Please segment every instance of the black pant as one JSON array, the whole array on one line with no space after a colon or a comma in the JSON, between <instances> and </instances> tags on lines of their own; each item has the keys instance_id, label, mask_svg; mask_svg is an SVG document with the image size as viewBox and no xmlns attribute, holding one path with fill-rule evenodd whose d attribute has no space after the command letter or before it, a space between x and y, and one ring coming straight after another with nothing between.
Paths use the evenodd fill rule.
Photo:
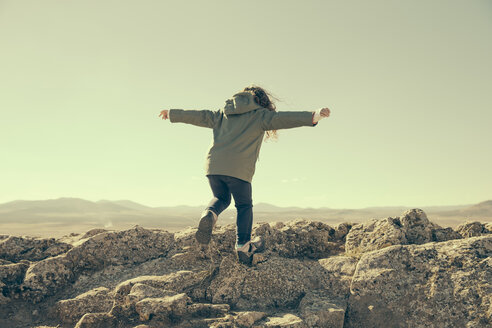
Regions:
<instances>
[{"instance_id":1,"label":"black pant","mask_svg":"<svg viewBox=\"0 0 492 328\"><path fill-rule=\"evenodd\" d=\"M207 208L213 211L218 215L230 205L231 199L231 193L234 198L235 204L237 211L237 218L236 222L237 226L237 242L241 244L245 243L251 239L252 224L253 220L252 201L252 190L251 183L234 177L223 175L207 175L214 197L209 203Z\"/></svg>"}]
</instances>

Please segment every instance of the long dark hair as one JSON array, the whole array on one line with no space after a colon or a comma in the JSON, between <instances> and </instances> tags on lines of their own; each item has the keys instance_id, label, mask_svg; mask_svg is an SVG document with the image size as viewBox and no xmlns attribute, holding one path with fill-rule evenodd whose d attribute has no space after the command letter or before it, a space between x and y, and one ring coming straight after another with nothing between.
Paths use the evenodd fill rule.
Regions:
<instances>
[{"instance_id":1,"label":"long dark hair","mask_svg":"<svg viewBox=\"0 0 492 328\"><path fill-rule=\"evenodd\" d=\"M254 99L257 104L272 111L276 111L276 106L274 102L270 98L278 99L272 95L263 88L257 85L251 84L243 89L243 91L247 91L251 92L255 95ZM266 135L265 140L268 140L269 138L278 139L277 130L270 130L266 131Z\"/></svg>"}]
</instances>

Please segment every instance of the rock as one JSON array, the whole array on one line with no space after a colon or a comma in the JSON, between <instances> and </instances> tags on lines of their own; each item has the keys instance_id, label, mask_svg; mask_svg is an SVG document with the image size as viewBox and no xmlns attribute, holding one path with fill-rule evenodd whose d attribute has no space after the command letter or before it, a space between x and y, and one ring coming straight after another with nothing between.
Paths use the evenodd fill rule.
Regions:
<instances>
[{"instance_id":1,"label":"rock","mask_svg":"<svg viewBox=\"0 0 492 328\"><path fill-rule=\"evenodd\" d=\"M245 311L243 312L239 312L234 318L234 322L237 326L242 327L250 327L254 325L254 323L265 318L267 314L265 312L251 311Z\"/></svg>"},{"instance_id":2,"label":"rock","mask_svg":"<svg viewBox=\"0 0 492 328\"><path fill-rule=\"evenodd\" d=\"M200 284L210 273L206 271L197 272L187 271L184 270L161 276L140 276L123 282L117 285L114 290L115 298L121 300L132 291L133 287L138 284L142 284L155 288L152 290L159 289L163 292L172 291L179 293L193 288ZM146 292L149 292L150 288L145 287ZM145 288L140 287L140 291Z\"/></svg>"},{"instance_id":3,"label":"rock","mask_svg":"<svg viewBox=\"0 0 492 328\"><path fill-rule=\"evenodd\" d=\"M126 298L126 303L130 304L135 303L145 298L150 298L170 296L178 294L174 291L169 290L160 288L156 288L146 284L139 283L134 284Z\"/></svg>"},{"instance_id":4,"label":"rock","mask_svg":"<svg viewBox=\"0 0 492 328\"><path fill-rule=\"evenodd\" d=\"M396 245L376 251L363 254L356 268L351 285L351 291L345 324L345 328L362 327L385 327L389 321L394 323L395 327L427 327L432 322L437 322L444 327L487 327L491 324L492 280L492 236L488 235L437 243L429 243L421 245Z\"/></svg>"},{"instance_id":5,"label":"rock","mask_svg":"<svg viewBox=\"0 0 492 328\"><path fill-rule=\"evenodd\" d=\"M225 256L220 265L218 274L212 282L210 286L207 290L207 295L212 298L212 303L226 303L230 305L235 305L241 296L242 286L242 282L247 273L246 268L238 263L237 256L231 255Z\"/></svg>"},{"instance_id":6,"label":"rock","mask_svg":"<svg viewBox=\"0 0 492 328\"><path fill-rule=\"evenodd\" d=\"M177 292L162 288L158 288L142 283L136 283L130 286L121 284L114 290L115 299L114 297L113 305L109 312L111 314L118 318L124 318L131 317L135 314L136 316L135 304L140 301L146 298L157 298L177 295Z\"/></svg>"},{"instance_id":7,"label":"rock","mask_svg":"<svg viewBox=\"0 0 492 328\"><path fill-rule=\"evenodd\" d=\"M74 280L74 263L67 258L65 253L57 256L53 257L37 262L29 267L26 273L24 281L20 286L22 295L23 298L34 303L41 301L46 295L52 295L62 286Z\"/></svg>"},{"instance_id":8,"label":"rock","mask_svg":"<svg viewBox=\"0 0 492 328\"><path fill-rule=\"evenodd\" d=\"M343 298L349 291L349 281L343 281L344 277L333 275L316 261L285 258L271 255L266 262L260 263L255 267L249 267L239 264L234 256L230 255L224 258L215 277L207 291L207 295L212 298L212 303L226 303L241 311L253 310L258 311L266 311L272 308L287 308L296 306L302 297L310 290L323 290L333 298Z\"/></svg>"},{"instance_id":9,"label":"rock","mask_svg":"<svg viewBox=\"0 0 492 328\"><path fill-rule=\"evenodd\" d=\"M335 228L335 232L334 237L336 240L340 240L341 242L345 243L346 239L346 237L348 233L354 224L352 223L339 223Z\"/></svg>"},{"instance_id":10,"label":"rock","mask_svg":"<svg viewBox=\"0 0 492 328\"><path fill-rule=\"evenodd\" d=\"M413 209L404 212L400 219L405 236L408 244L422 244L433 241L432 234L433 226L428 219L424 211L420 209Z\"/></svg>"},{"instance_id":11,"label":"rock","mask_svg":"<svg viewBox=\"0 0 492 328\"><path fill-rule=\"evenodd\" d=\"M329 272L334 275L343 276L350 278L353 276L358 260L355 258L348 256L335 256L327 258L318 260L318 261L323 268Z\"/></svg>"},{"instance_id":12,"label":"rock","mask_svg":"<svg viewBox=\"0 0 492 328\"><path fill-rule=\"evenodd\" d=\"M229 253L233 251L235 246L236 238L236 229L235 225L228 225L224 226L217 226L212 236L212 244L215 245L216 251Z\"/></svg>"},{"instance_id":13,"label":"rock","mask_svg":"<svg viewBox=\"0 0 492 328\"><path fill-rule=\"evenodd\" d=\"M336 238L337 236L343 239L344 232L336 233L335 229L321 222L305 220L292 220L281 226L277 223L268 224L266 223L257 225L253 230L255 236L261 236L264 242L266 251L270 253L275 253L281 256L292 258L309 258L316 259L338 254L343 252L344 241ZM346 228L341 226L342 231Z\"/></svg>"},{"instance_id":14,"label":"rock","mask_svg":"<svg viewBox=\"0 0 492 328\"><path fill-rule=\"evenodd\" d=\"M18 262L21 260L37 261L67 252L72 246L66 243L56 241L55 237L46 239L30 237L23 237L11 236L0 241L0 259L7 260L13 262Z\"/></svg>"},{"instance_id":15,"label":"rock","mask_svg":"<svg viewBox=\"0 0 492 328\"><path fill-rule=\"evenodd\" d=\"M230 306L227 304L218 304L198 303L194 303L187 306L186 313L187 316L203 317L208 318L224 316L230 310Z\"/></svg>"},{"instance_id":16,"label":"rock","mask_svg":"<svg viewBox=\"0 0 492 328\"><path fill-rule=\"evenodd\" d=\"M461 239L462 237L459 233L452 229L451 227L443 228L435 224L432 225L434 226L433 231L432 230L433 236L432 237L433 241L439 242L457 239Z\"/></svg>"},{"instance_id":17,"label":"rock","mask_svg":"<svg viewBox=\"0 0 492 328\"><path fill-rule=\"evenodd\" d=\"M17 298L18 296L19 288L24 278L26 272L29 266L29 264L25 262L16 263L3 265L0 265L0 304L5 304L9 298Z\"/></svg>"},{"instance_id":18,"label":"rock","mask_svg":"<svg viewBox=\"0 0 492 328\"><path fill-rule=\"evenodd\" d=\"M96 235L100 233L103 233L108 231L109 230L99 228L95 228L86 232L81 238L82 239L88 238Z\"/></svg>"},{"instance_id":19,"label":"rock","mask_svg":"<svg viewBox=\"0 0 492 328\"><path fill-rule=\"evenodd\" d=\"M297 316L293 314L287 313L282 316L276 317L268 317L264 323L260 326L254 326L257 327L262 327L283 328L307 328L308 326L304 323L302 319Z\"/></svg>"},{"instance_id":20,"label":"rock","mask_svg":"<svg viewBox=\"0 0 492 328\"><path fill-rule=\"evenodd\" d=\"M268 259L266 255L262 253L254 253L252 259L252 265L255 266L259 263L265 262Z\"/></svg>"},{"instance_id":21,"label":"rock","mask_svg":"<svg viewBox=\"0 0 492 328\"><path fill-rule=\"evenodd\" d=\"M3 305L8 303L9 301L10 303L10 299L4 296L0 293L0 305ZM1 283L0 284L0 288L2 288L3 287Z\"/></svg>"},{"instance_id":22,"label":"rock","mask_svg":"<svg viewBox=\"0 0 492 328\"><path fill-rule=\"evenodd\" d=\"M196 243L193 228L173 234L156 229L135 228L122 231L91 230L79 238L69 237L63 239L73 246L63 253L36 261L22 259L15 263L6 259L0 260L0 326L14 321L16 327L57 322L69 326L86 327L167 327L186 328L209 327L365 327L429 327L435 324L469 328L490 326L492 318L492 245L491 224L471 223L460 227L459 232L449 228L443 228L429 221L423 211L415 208L396 218L375 219L361 224L341 223L334 228L322 223L305 220L255 224L252 235L262 237L266 245L265 250L253 256L253 266L240 264L234 249L235 225L220 226L214 231L211 243L205 247ZM25 304L25 300L33 303L45 301L41 304Z\"/></svg>"},{"instance_id":23,"label":"rock","mask_svg":"<svg viewBox=\"0 0 492 328\"><path fill-rule=\"evenodd\" d=\"M173 234L157 230L149 230L137 226L132 229L115 232L104 232L97 234L90 238L83 240L81 244L77 245L64 254L42 260L31 265L26 274L25 280L21 287L24 298L34 302L39 302L46 296L54 294L63 287L74 280L80 272L94 271L110 265L125 265L141 263L157 257L165 256L174 245Z\"/></svg>"},{"instance_id":24,"label":"rock","mask_svg":"<svg viewBox=\"0 0 492 328\"><path fill-rule=\"evenodd\" d=\"M75 328L114 328L118 327L118 322L115 317L107 313L87 313L79 320L75 326Z\"/></svg>"},{"instance_id":25,"label":"rock","mask_svg":"<svg viewBox=\"0 0 492 328\"><path fill-rule=\"evenodd\" d=\"M228 314L228 315L218 318L210 318L202 319L194 321L190 321L190 328L200 327L215 328L237 328L237 327L234 323L234 318L232 315Z\"/></svg>"},{"instance_id":26,"label":"rock","mask_svg":"<svg viewBox=\"0 0 492 328\"><path fill-rule=\"evenodd\" d=\"M325 283L325 287L331 291L335 290L338 293L334 294L332 291L331 293L330 299L342 299L349 295L351 282L358 260L355 258L347 256L335 256L318 260L319 265L324 269L329 278Z\"/></svg>"},{"instance_id":27,"label":"rock","mask_svg":"<svg viewBox=\"0 0 492 328\"><path fill-rule=\"evenodd\" d=\"M113 304L113 300L109 289L105 287L99 287L79 295L72 299L63 300L56 302L56 312L61 321L67 323L73 323L78 321L85 313L98 312L108 312L111 308Z\"/></svg>"},{"instance_id":28,"label":"rock","mask_svg":"<svg viewBox=\"0 0 492 328\"><path fill-rule=\"evenodd\" d=\"M99 233L86 240L81 244L67 252L67 257L75 263L78 270L84 269L97 270L108 265L137 264L158 257L165 256L173 246L174 242L173 234L159 230L151 230L136 226L135 228L116 232L105 232Z\"/></svg>"},{"instance_id":29,"label":"rock","mask_svg":"<svg viewBox=\"0 0 492 328\"><path fill-rule=\"evenodd\" d=\"M407 240L400 221L399 218L394 218L391 217L383 219L373 219L366 222L354 225L346 236L345 250L347 254L357 254L375 250L394 245L402 244L406 244Z\"/></svg>"},{"instance_id":30,"label":"rock","mask_svg":"<svg viewBox=\"0 0 492 328\"><path fill-rule=\"evenodd\" d=\"M347 254L354 255L376 250L395 245L420 244L436 241L444 241L461 237L450 229L444 229L436 224L430 222L422 209L413 209L404 212L401 217L397 218L373 219L367 222L354 225L346 236L345 250Z\"/></svg>"},{"instance_id":31,"label":"rock","mask_svg":"<svg viewBox=\"0 0 492 328\"><path fill-rule=\"evenodd\" d=\"M192 301L185 293L181 293L173 296L168 296L160 298L147 298L140 301L135 304L135 308L140 317L140 320L145 321L149 320L152 316L156 316L160 318L158 319L169 320L169 316L176 317L183 316L186 311L186 306Z\"/></svg>"},{"instance_id":32,"label":"rock","mask_svg":"<svg viewBox=\"0 0 492 328\"><path fill-rule=\"evenodd\" d=\"M471 222L469 221L459 225L456 229L457 233L458 233L464 238L486 235L491 233L491 232L488 228L487 230L486 224L482 224L481 222L475 221Z\"/></svg>"},{"instance_id":33,"label":"rock","mask_svg":"<svg viewBox=\"0 0 492 328\"><path fill-rule=\"evenodd\" d=\"M168 275L158 276L141 276L123 282L117 285L114 290L114 302L112 307L110 313L116 317L130 317L135 311L135 304L140 301L146 298L163 298L168 296L172 296L185 291L192 293L196 289L200 289L200 284L205 281L210 273L206 271L202 271L197 273L190 271L179 271Z\"/></svg>"},{"instance_id":34,"label":"rock","mask_svg":"<svg viewBox=\"0 0 492 328\"><path fill-rule=\"evenodd\" d=\"M304 296L299 305L299 310L304 321L308 327L343 328L346 305L346 301L334 300L317 292L310 292Z\"/></svg>"}]
</instances>

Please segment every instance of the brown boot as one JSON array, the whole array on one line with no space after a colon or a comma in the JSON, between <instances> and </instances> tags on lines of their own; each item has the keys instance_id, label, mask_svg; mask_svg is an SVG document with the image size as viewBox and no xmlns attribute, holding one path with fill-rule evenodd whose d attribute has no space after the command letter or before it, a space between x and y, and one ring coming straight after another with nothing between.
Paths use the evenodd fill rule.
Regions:
<instances>
[{"instance_id":1,"label":"brown boot","mask_svg":"<svg viewBox=\"0 0 492 328\"><path fill-rule=\"evenodd\" d=\"M212 234L213 229L217 220L217 216L214 212L210 210L204 211L199 223L198 229L195 235L196 240L201 244L209 244Z\"/></svg>"},{"instance_id":2,"label":"brown boot","mask_svg":"<svg viewBox=\"0 0 492 328\"><path fill-rule=\"evenodd\" d=\"M253 254L256 253L262 252L264 248L264 244L262 239L258 236L255 238L247 242L243 245L241 246L236 244L236 250L238 257L239 261L244 264L249 265L252 263Z\"/></svg>"}]
</instances>

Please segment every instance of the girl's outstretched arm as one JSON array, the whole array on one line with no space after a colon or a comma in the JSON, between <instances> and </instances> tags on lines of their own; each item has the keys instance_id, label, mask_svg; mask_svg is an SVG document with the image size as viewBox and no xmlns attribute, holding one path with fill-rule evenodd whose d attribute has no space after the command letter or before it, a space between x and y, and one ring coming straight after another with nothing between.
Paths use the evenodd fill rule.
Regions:
<instances>
[{"instance_id":1,"label":"girl's outstretched arm","mask_svg":"<svg viewBox=\"0 0 492 328\"><path fill-rule=\"evenodd\" d=\"M214 128L217 122L219 115L219 111L203 110L194 110L172 109L167 110L163 110L159 116L162 116L162 119L169 119L173 123L180 122L194 125L202 127Z\"/></svg>"},{"instance_id":2,"label":"girl's outstretched arm","mask_svg":"<svg viewBox=\"0 0 492 328\"><path fill-rule=\"evenodd\" d=\"M264 131L271 130L285 129L304 126L316 126L318 122L321 118L329 116L330 112L328 108L324 108L315 112L311 111L289 111L279 112L269 111L265 110L262 119L262 127Z\"/></svg>"}]
</instances>

